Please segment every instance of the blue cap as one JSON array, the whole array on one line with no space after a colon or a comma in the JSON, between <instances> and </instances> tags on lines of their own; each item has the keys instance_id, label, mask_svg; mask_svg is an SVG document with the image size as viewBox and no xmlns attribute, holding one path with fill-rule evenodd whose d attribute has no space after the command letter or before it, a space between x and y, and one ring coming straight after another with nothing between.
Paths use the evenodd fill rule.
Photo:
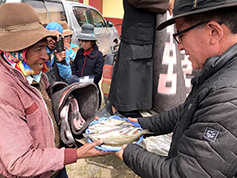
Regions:
<instances>
[{"instance_id":1,"label":"blue cap","mask_svg":"<svg viewBox=\"0 0 237 178\"><path fill-rule=\"evenodd\" d=\"M62 34L63 34L63 28L59 23L53 22L51 22L47 24L46 29L51 30L56 30Z\"/></svg>"}]
</instances>

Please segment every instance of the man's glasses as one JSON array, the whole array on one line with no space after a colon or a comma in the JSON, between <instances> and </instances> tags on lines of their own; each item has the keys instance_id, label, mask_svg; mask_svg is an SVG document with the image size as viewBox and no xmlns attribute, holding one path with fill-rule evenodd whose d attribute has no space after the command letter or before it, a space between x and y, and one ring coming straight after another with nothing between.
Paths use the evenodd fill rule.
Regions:
<instances>
[{"instance_id":1,"label":"man's glasses","mask_svg":"<svg viewBox=\"0 0 237 178\"><path fill-rule=\"evenodd\" d=\"M182 34L187 32L194 28L198 27L197 26L210 22L208 21L204 21L206 22L201 22L190 27L177 33L175 33L174 32L173 37L178 44L179 44L183 41L182 40L183 35ZM222 25L222 22L216 22L220 24L218 25Z\"/></svg>"}]
</instances>

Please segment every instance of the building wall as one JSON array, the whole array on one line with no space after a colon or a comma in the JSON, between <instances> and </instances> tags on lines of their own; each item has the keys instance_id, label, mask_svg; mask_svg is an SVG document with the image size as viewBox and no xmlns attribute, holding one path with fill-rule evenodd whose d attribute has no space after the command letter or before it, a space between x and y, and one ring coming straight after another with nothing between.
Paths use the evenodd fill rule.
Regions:
<instances>
[{"instance_id":1,"label":"building wall","mask_svg":"<svg viewBox=\"0 0 237 178\"><path fill-rule=\"evenodd\" d=\"M123 8L123 0L79 0L80 3L82 3L93 6L94 7L100 11L105 18L105 19L110 21L113 22L115 27L117 28L119 35L121 35L121 26L123 18L124 11Z\"/></svg>"},{"instance_id":2,"label":"building wall","mask_svg":"<svg viewBox=\"0 0 237 178\"><path fill-rule=\"evenodd\" d=\"M103 14L107 21L108 20L109 20L113 22L115 27L116 27L119 34L120 36L121 34L121 26L124 13L123 6L123 1L121 0L103 0Z\"/></svg>"},{"instance_id":3,"label":"building wall","mask_svg":"<svg viewBox=\"0 0 237 178\"><path fill-rule=\"evenodd\" d=\"M96 10L99 10L103 15L103 9L102 8L103 4L102 6L103 0L89 0L89 5L93 6L94 7L98 9Z\"/></svg>"}]
</instances>

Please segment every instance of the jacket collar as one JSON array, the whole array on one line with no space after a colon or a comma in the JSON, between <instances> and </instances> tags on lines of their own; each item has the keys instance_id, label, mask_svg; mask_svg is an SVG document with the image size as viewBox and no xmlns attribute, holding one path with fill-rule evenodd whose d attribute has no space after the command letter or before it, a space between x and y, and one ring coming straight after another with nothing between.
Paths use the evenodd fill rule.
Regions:
<instances>
[{"instance_id":1,"label":"jacket collar","mask_svg":"<svg viewBox=\"0 0 237 178\"><path fill-rule=\"evenodd\" d=\"M207 59L201 72L195 77L191 80L192 85L198 84L203 82L222 68L228 63L236 59L237 55L237 43L235 44L225 51L222 55L218 56L211 57Z\"/></svg>"},{"instance_id":2,"label":"jacket collar","mask_svg":"<svg viewBox=\"0 0 237 178\"><path fill-rule=\"evenodd\" d=\"M88 55L90 58L96 58L98 54L98 48L96 45L93 49ZM83 47L82 49L81 47L78 52L79 52L79 55L83 55L84 51Z\"/></svg>"}]
</instances>

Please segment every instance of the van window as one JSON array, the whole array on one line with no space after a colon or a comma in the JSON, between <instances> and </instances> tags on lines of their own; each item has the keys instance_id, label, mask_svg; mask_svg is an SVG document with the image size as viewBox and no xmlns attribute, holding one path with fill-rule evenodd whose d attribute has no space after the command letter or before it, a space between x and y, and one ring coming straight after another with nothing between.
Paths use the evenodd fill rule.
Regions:
<instances>
[{"instance_id":1,"label":"van window","mask_svg":"<svg viewBox=\"0 0 237 178\"><path fill-rule=\"evenodd\" d=\"M80 25L80 26L85 23L90 23L90 21L87 14L87 10L86 8L74 6L73 8L73 12L77 20Z\"/></svg>"},{"instance_id":2,"label":"van window","mask_svg":"<svg viewBox=\"0 0 237 178\"><path fill-rule=\"evenodd\" d=\"M52 2L45 1L46 6L49 12L50 12L51 20L52 21L67 21L65 11L63 7L63 4L62 3Z\"/></svg>"},{"instance_id":3,"label":"van window","mask_svg":"<svg viewBox=\"0 0 237 178\"><path fill-rule=\"evenodd\" d=\"M93 25L96 27L105 27L106 25L106 24L102 16L96 11L92 9L90 9L92 18L93 20Z\"/></svg>"},{"instance_id":4,"label":"van window","mask_svg":"<svg viewBox=\"0 0 237 178\"><path fill-rule=\"evenodd\" d=\"M31 5L39 15L41 22L45 25L52 21L58 21L62 20L67 21L65 13L63 6L63 4L59 2L40 1L38 1L40 0L24 0L24 3L27 3Z\"/></svg>"}]
</instances>

